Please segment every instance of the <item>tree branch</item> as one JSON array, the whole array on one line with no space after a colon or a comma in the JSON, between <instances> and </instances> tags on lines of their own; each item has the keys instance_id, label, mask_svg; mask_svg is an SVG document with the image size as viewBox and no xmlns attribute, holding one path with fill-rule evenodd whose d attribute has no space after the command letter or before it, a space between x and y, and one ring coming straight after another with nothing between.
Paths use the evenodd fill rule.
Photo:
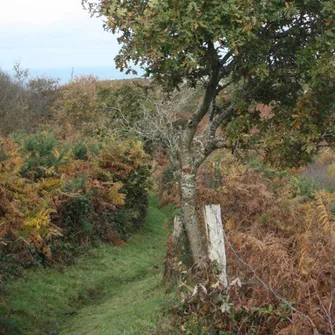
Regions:
<instances>
[{"instance_id":1,"label":"tree branch","mask_svg":"<svg viewBox=\"0 0 335 335\"><path fill-rule=\"evenodd\" d=\"M226 83L222 85L219 84L217 90L216 89L216 94L220 94L218 93L220 92L231 85L232 84L234 83L234 80L231 80Z\"/></svg>"},{"instance_id":2,"label":"tree branch","mask_svg":"<svg viewBox=\"0 0 335 335\"><path fill-rule=\"evenodd\" d=\"M197 111L192 115L188 122L188 125L186 137L186 147L191 151L192 142L197 128L200 122L203 118L208 112L210 108L212 102L216 94L216 88L218 84L219 80L219 65L218 56L215 48L213 43L209 41L208 46L208 57L210 61L211 67L211 74L208 82L203 100Z\"/></svg>"},{"instance_id":3,"label":"tree branch","mask_svg":"<svg viewBox=\"0 0 335 335\"><path fill-rule=\"evenodd\" d=\"M233 105L231 104L221 113L214 119L210 127L210 135L209 133L210 138L214 138L215 137L215 133L220 124L228 117L233 114L234 108L233 110Z\"/></svg>"},{"instance_id":4,"label":"tree branch","mask_svg":"<svg viewBox=\"0 0 335 335\"><path fill-rule=\"evenodd\" d=\"M234 62L235 59L234 59L227 64L226 64L228 60L232 57L234 53L233 50L231 50L227 52L227 53L220 62L221 70L220 68L219 75L219 80L220 80L229 75L231 72L233 68Z\"/></svg>"}]
</instances>

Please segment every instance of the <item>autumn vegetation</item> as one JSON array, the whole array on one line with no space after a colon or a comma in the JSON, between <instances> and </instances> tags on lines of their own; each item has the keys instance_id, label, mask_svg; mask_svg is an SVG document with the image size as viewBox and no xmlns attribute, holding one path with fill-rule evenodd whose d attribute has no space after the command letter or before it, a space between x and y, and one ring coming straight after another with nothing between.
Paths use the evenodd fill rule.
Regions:
<instances>
[{"instance_id":1,"label":"autumn vegetation","mask_svg":"<svg viewBox=\"0 0 335 335\"><path fill-rule=\"evenodd\" d=\"M167 204L180 208L183 232L181 240L176 242L172 235L167 241L164 286L178 295L158 316L154 334L326 334L335 334L335 275L334 271L335 223L335 172L334 135L335 115L334 5L332 1L221 1L187 0L183 1L101 0L82 2L90 12L103 18L106 30L117 34L121 49L115 61L121 70L136 74L134 64L143 68L148 78L125 81L101 81L92 76L75 78L63 85L50 78L32 78L16 64L14 77L0 73L0 190L0 279L3 288L25 272L24 268L41 266L62 269L85 251L103 243L122 245L141 227L146 214L149 190L157 192L161 207ZM202 208L208 204L221 204L227 256L228 288L218 281L218 266L208 260ZM4 308L7 314L0 333L9 329L10 309ZM171 223L166 221L166 228L171 232Z\"/></svg>"},{"instance_id":2,"label":"autumn vegetation","mask_svg":"<svg viewBox=\"0 0 335 335\"><path fill-rule=\"evenodd\" d=\"M188 269L182 252L178 254L171 252L169 260L173 275L179 279L181 304L170 311L174 317L173 322L163 321L159 332L169 334L175 328L181 329L180 333L209 334L296 334L300 332L313 335L313 328L318 330L320 334L332 334L334 315L333 299L334 261L332 250L334 246L334 188L328 183L324 182L324 168L330 179L334 172L333 167L335 156L332 151L326 150L308 169L292 170L275 169L261 164L254 156L240 158L224 152L216 154L202 169L197 181L197 209L199 217L203 218L203 205L211 203L220 204L222 209L222 220L226 231L227 266L230 283L228 290L223 289L218 282L215 269L204 272L196 268ZM178 200L178 192L162 186L163 201ZM309 169L313 169L313 175L308 174ZM170 248L177 247L170 243Z\"/></svg>"},{"instance_id":3,"label":"autumn vegetation","mask_svg":"<svg viewBox=\"0 0 335 335\"><path fill-rule=\"evenodd\" d=\"M146 211L148 191L152 186L152 175L156 183L161 205L173 202L180 207L180 187L168 154L168 145L162 137L154 141L147 134L139 131L145 113L158 113L163 105L167 111L178 101L179 123L188 115L191 106L197 103L202 90L191 93L185 87L179 94L179 99L163 103L165 97L147 81L112 82L100 81L93 77L76 78L66 85L52 86L46 111L49 119L33 127L24 123L20 126L16 125L17 132L11 132L3 125L1 143L1 283L7 283L22 275L24 268L35 266L54 267L61 270L85 250L103 242L121 245L140 227ZM170 248L166 265L171 267L175 278L169 279L180 284L180 301L160 318L157 333L194 333L205 334L209 332L238 334L252 332L259 334L277 333L286 334L304 331L306 335L316 329L323 334L331 334L333 318L333 257L331 251L334 245L333 188L331 182L334 172L335 154L326 148L313 164L303 169L278 169L261 164L261 152L237 150L234 154L225 150L218 151L203 165L197 178L197 213L201 219L203 203L221 203L228 248L228 272L231 284L227 292L217 283L214 270L199 271L196 267L189 269L190 259ZM31 90L30 86L11 79L26 95ZM27 116L33 117L33 108Z\"/></svg>"},{"instance_id":4,"label":"autumn vegetation","mask_svg":"<svg viewBox=\"0 0 335 335\"><path fill-rule=\"evenodd\" d=\"M161 178L162 183L170 181L168 188L160 187L166 200L179 200L186 243L178 248L171 239L167 260L167 274L178 277L178 267L183 306L174 311L180 316L166 332L201 334L241 334L298 333L315 334L334 333L333 260L331 251L333 243L332 194L311 189L304 195L302 183L296 183L289 168L296 168L311 163L320 149L334 146L334 5L332 1L210 1L200 0L174 1L108 0L94 1L84 0L83 3L92 15L103 17L105 30L118 35L121 48L115 60L118 67L129 73L136 73L133 63L139 66L169 94L171 103L167 103L161 98L140 104L142 117L139 121L125 124L143 137L164 144L170 161L169 170L165 170ZM220 283L212 265L208 262L204 226L201 221L202 206L212 203L221 203L227 235L230 285L227 289ZM268 177L252 167L252 161L266 163L282 168ZM228 152L235 154L240 159L231 164ZM188 263L179 259L185 254L185 249L190 251ZM192 105L192 94L198 98L198 104ZM215 178L208 186L206 178L210 181L211 171ZM206 169L207 164L214 164L214 171ZM214 158L221 154L223 159Z\"/></svg>"},{"instance_id":5,"label":"autumn vegetation","mask_svg":"<svg viewBox=\"0 0 335 335\"><path fill-rule=\"evenodd\" d=\"M151 167L148 155L143 150L141 142L135 139L120 139L111 131L105 128L99 128L99 124L103 122L103 118L96 118L100 102L98 93L103 90L116 95L119 88L113 87L113 83L99 83L94 77L78 78L63 86L48 85L52 82L46 79L36 79L20 82L3 73L2 77L5 90L0 92L4 95L1 107L11 116L10 123L1 123L1 140L0 186L1 198L0 203L1 225L0 244L1 261L0 265L1 282L5 282L21 273L22 268L38 263L51 266L68 262L86 246L101 241L109 241L116 245L121 244L135 231L140 228L146 212L148 192L150 188ZM42 118L39 108L34 109L43 100L43 112L46 118ZM27 111L22 117L15 117L23 110ZM40 89L36 89L36 82L40 85ZM17 132L11 132L12 126Z\"/></svg>"},{"instance_id":6,"label":"autumn vegetation","mask_svg":"<svg viewBox=\"0 0 335 335\"><path fill-rule=\"evenodd\" d=\"M134 64L143 68L146 75L162 86L165 92L172 93L185 85L191 88L203 87L199 102L187 117L184 126L177 126L177 131L166 127L166 123L161 123L162 137L174 139L174 146L168 149L175 162L174 167L179 180L183 223L195 263L200 263L208 254L196 211L196 179L200 168L213 152L220 149L252 148L262 150L264 159L276 164L296 166L307 163L323 144L332 145L334 137L333 133L334 69L334 7L332 1L270 1L236 0L224 2L218 0L154 1L132 0L127 1L107 0L93 1L83 0L83 5L90 13L103 18L105 30L117 35L121 48L115 60L119 69L128 73L137 73ZM159 114L172 124L176 115L161 108ZM259 108L263 105L271 106L272 114L262 115ZM155 124L155 118L147 118L150 128ZM207 132L200 130L205 122Z\"/></svg>"}]
</instances>

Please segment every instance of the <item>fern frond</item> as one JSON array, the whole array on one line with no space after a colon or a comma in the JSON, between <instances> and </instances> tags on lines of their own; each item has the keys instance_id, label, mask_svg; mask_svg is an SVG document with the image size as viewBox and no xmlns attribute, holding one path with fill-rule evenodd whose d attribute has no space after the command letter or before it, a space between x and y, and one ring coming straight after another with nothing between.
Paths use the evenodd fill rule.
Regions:
<instances>
[{"instance_id":1,"label":"fern frond","mask_svg":"<svg viewBox=\"0 0 335 335\"><path fill-rule=\"evenodd\" d=\"M317 214L317 220L321 225L325 233L329 233L332 228L332 226L334 222L334 220L331 214L328 209L328 202L332 201L334 200L334 196L329 194L324 191L320 191L315 193L315 202Z\"/></svg>"},{"instance_id":2,"label":"fern frond","mask_svg":"<svg viewBox=\"0 0 335 335\"><path fill-rule=\"evenodd\" d=\"M281 320L276 326L273 332L274 335L289 335L291 332L291 326L289 320Z\"/></svg>"},{"instance_id":3,"label":"fern frond","mask_svg":"<svg viewBox=\"0 0 335 335\"><path fill-rule=\"evenodd\" d=\"M124 205L125 195L119 192L123 185L121 182L116 182L118 183L114 183L108 190L108 195L107 197L111 204L116 206L119 205Z\"/></svg>"}]
</instances>

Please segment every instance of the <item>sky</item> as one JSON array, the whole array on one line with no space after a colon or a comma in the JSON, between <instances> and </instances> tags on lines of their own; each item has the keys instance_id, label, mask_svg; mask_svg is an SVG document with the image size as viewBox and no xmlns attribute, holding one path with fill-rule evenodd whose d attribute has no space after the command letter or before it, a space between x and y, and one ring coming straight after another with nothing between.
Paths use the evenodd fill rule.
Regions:
<instances>
[{"instance_id":1,"label":"sky","mask_svg":"<svg viewBox=\"0 0 335 335\"><path fill-rule=\"evenodd\" d=\"M7 71L12 69L14 62L20 61L22 66L28 69L32 75L47 75L61 78L63 82L69 79L73 68L76 75L87 74L94 74L103 78L125 78L124 74L115 69L114 59L119 49L115 36L103 30L101 18L90 18L89 13L82 8L81 0L0 0L0 68Z\"/></svg>"}]
</instances>

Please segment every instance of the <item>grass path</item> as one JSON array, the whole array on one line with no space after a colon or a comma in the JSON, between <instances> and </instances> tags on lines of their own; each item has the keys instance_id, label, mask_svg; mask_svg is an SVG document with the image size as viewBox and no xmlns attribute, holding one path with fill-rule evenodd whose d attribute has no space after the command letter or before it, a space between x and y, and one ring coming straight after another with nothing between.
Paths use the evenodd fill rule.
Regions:
<instances>
[{"instance_id":1,"label":"grass path","mask_svg":"<svg viewBox=\"0 0 335 335\"><path fill-rule=\"evenodd\" d=\"M53 269L32 271L24 278L8 287L10 294L5 298L0 311L11 314L10 319L22 330L22 334L65 335L105 334L116 335L148 334L155 324L157 313L165 305L167 298L164 288L160 283L162 276L163 262L166 250L166 230L164 226L165 219L171 219L174 213L171 205L159 210L157 198L151 198L148 214L144 227L141 232L135 234L125 246L115 247L108 245L102 245L79 258L77 264L66 268L64 274Z\"/></svg>"}]
</instances>

